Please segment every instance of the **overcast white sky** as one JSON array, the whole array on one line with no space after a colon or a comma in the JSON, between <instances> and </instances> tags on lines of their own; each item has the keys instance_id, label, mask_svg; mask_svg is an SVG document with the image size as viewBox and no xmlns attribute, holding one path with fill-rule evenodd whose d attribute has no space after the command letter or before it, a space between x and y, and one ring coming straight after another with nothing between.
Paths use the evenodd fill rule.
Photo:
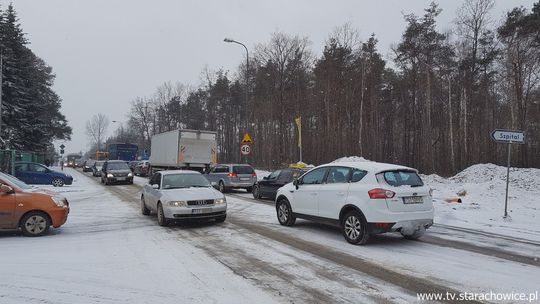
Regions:
<instances>
[{"instance_id":1,"label":"overcast white sky","mask_svg":"<svg viewBox=\"0 0 540 304\"><path fill-rule=\"evenodd\" d=\"M314 54L320 55L326 38L333 28L349 22L359 30L364 40L374 32L379 40L379 47L382 53L389 56L389 46L399 41L405 24L401 13L421 15L431 1L419 0L375 0L371 1L353 0L344 1L286 0L247 1L233 0L209 0L189 1L167 0L15 0L14 4L24 31L31 42L30 48L50 65L57 76L54 88L63 100L62 110L73 129L72 141L67 143L66 153L82 151L88 149L88 140L84 131L85 122L94 114L102 112L112 120L125 121L131 102L136 96L150 96L157 86L166 81L178 81L197 86L203 67L215 70L221 68L232 71L245 59L245 52L241 46L223 43L223 37L230 37L242 42L252 49L258 43L269 41L270 34L276 30L310 37ZM452 28L456 10L464 3L456 0L440 0L439 4L443 11L439 18L439 27L442 31ZM500 20L508 9L521 5L531 9L534 0L498 0L492 13L494 20ZM3 10L10 1L0 0ZM110 125L109 134L117 126Z\"/></svg>"}]
</instances>

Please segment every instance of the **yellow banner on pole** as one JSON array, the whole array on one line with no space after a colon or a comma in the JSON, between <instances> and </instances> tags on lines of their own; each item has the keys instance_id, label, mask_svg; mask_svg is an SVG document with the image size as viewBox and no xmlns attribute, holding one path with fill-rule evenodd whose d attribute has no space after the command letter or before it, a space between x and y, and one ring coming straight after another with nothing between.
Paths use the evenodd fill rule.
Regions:
<instances>
[{"instance_id":1,"label":"yellow banner on pole","mask_svg":"<svg viewBox=\"0 0 540 304\"><path fill-rule=\"evenodd\" d=\"M301 147L301 134L302 134L301 130L302 120L301 122L301 117L297 117L296 119L295 117L295 122L297 126L298 130L298 147Z\"/></svg>"}]
</instances>

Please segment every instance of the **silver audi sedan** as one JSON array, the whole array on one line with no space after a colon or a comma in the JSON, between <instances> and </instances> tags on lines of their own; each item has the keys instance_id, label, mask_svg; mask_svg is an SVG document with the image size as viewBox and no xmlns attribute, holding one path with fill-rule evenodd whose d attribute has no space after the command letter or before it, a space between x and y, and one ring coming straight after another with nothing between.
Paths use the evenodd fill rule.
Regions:
<instances>
[{"instance_id":1,"label":"silver audi sedan","mask_svg":"<svg viewBox=\"0 0 540 304\"><path fill-rule=\"evenodd\" d=\"M187 220L202 220L213 219L217 222L225 222L227 205L225 197L222 193L216 190L201 173L195 171L183 170L157 171L144 186L141 196L141 211L143 215L148 215L152 212L157 212L158 224L161 226L167 226L168 224Z\"/></svg>"}]
</instances>

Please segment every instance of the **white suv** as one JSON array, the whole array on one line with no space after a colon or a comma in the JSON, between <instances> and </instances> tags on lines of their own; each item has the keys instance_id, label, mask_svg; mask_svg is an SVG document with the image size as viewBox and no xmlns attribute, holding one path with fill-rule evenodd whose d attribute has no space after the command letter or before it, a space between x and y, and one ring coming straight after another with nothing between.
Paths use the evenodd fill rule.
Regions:
<instances>
[{"instance_id":1,"label":"white suv","mask_svg":"<svg viewBox=\"0 0 540 304\"><path fill-rule=\"evenodd\" d=\"M433 224L434 212L430 188L424 185L416 170L408 167L374 162L344 162L327 164L314 168L293 182L286 185L279 189L276 198L276 209L278 219L281 225L292 226L297 218L301 218L335 225L341 228L345 239L351 244L366 244L371 234L390 232L399 232L405 237L411 239L417 239Z\"/></svg>"}]
</instances>

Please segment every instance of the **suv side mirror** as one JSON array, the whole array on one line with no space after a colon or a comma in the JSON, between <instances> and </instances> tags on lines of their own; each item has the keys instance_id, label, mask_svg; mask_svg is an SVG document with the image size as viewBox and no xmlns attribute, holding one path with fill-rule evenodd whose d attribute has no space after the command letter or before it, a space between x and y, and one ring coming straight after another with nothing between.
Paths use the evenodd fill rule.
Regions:
<instances>
[{"instance_id":1,"label":"suv side mirror","mask_svg":"<svg viewBox=\"0 0 540 304\"><path fill-rule=\"evenodd\" d=\"M13 188L7 185L3 184L1 185L0 186L0 193L5 194L10 194L14 192Z\"/></svg>"},{"instance_id":2,"label":"suv side mirror","mask_svg":"<svg viewBox=\"0 0 540 304\"><path fill-rule=\"evenodd\" d=\"M264 175L263 180L268 180L269 178L269 176L265 176Z\"/></svg>"},{"instance_id":3,"label":"suv side mirror","mask_svg":"<svg viewBox=\"0 0 540 304\"><path fill-rule=\"evenodd\" d=\"M158 184L152 184L152 188L155 189L159 189L160 188Z\"/></svg>"},{"instance_id":4,"label":"suv side mirror","mask_svg":"<svg viewBox=\"0 0 540 304\"><path fill-rule=\"evenodd\" d=\"M299 189L299 185L300 183L298 179L294 179L293 184L296 188L298 190Z\"/></svg>"}]
</instances>

